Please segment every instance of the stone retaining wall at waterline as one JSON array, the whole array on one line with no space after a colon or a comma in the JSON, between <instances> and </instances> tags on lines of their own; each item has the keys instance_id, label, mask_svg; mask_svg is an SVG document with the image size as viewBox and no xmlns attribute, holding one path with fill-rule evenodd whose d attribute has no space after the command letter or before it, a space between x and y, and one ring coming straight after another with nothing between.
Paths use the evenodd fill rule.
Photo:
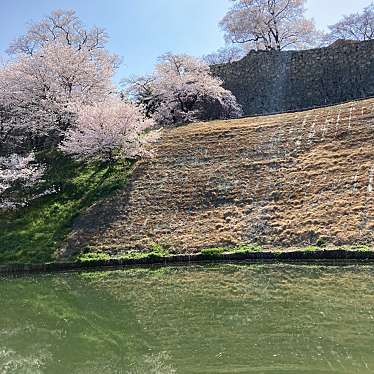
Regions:
<instances>
[{"instance_id":1,"label":"stone retaining wall at waterline","mask_svg":"<svg viewBox=\"0 0 374 374\"><path fill-rule=\"evenodd\" d=\"M13 264L0 266L0 275L18 275L36 273L48 273L78 271L103 270L115 270L136 267L166 266L187 265L210 263L244 263L273 262L300 263L342 265L355 263L360 264L372 263L374 260L374 251L356 251L336 249L337 250L321 250L314 251L306 251L270 252L236 253L227 253L211 255L205 254L179 255L174 255L162 257L149 257L141 259L116 259L100 260L85 262L60 262L40 264Z\"/></svg>"},{"instance_id":2,"label":"stone retaining wall at waterline","mask_svg":"<svg viewBox=\"0 0 374 374\"><path fill-rule=\"evenodd\" d=\"M245 115L253 115L286 112L334 104L356 99L366 98L374 96L374 41L358 42L341 42L329 47L302 51L253 51L240 61L229 64L212 66L213 73L223 79L225 88L233 92L242 106Z\"/></svg>"}]
</instances>

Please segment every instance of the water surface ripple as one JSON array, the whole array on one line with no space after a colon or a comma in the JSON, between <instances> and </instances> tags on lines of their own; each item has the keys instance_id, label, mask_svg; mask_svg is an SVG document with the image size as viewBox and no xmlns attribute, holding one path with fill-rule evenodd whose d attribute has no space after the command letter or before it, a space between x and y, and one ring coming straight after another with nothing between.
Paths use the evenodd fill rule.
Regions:
<instances>
[{"instance_id":1,"label":"water surface ripple","mask_svg":"<svg viewBox=\"0 0 374 374\"><path fill-rule=\"evenodd\" d=\"M37 374L123 373L127 374L254 373L291 374L374 373L374 266L328 266L258 265L223 265L142 269L108 272L77 273L0 279L0 374Z\"/></svg>"}]
</instances>

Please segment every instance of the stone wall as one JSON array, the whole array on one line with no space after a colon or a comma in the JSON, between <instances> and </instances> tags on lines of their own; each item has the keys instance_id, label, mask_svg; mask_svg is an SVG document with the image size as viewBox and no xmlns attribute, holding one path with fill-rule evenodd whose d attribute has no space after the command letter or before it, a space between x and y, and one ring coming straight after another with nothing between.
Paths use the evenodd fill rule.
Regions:
<instances>
[{"instance_id":1,"label":"stone wall","mask_svg":"<svg viewBox=\"0 0 374 374\"><path fill-rule=\"evenodd\" d=\"M314 107L339 103L351 100L370 97L374 96L374 41L357 43L338 43L332 47L302 51L265 52L265 51L252 52L240 61L223 65L217 65L212 67L214 74L222 78L227 89L231 90L243 107L245 115L265 114L299 110Z\"/></svg>"}]
</instances>

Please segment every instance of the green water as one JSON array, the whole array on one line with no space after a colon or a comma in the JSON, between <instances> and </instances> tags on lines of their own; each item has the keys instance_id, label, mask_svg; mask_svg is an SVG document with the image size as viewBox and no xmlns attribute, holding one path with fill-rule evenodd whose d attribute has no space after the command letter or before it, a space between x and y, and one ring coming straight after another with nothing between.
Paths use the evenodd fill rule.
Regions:
<instances>
[{"instance_id":1,"label":"green water","mask_svg":"<svg viewBox=\"0 0 374 374\"><path fill-rule=\"evenodd\" d=\"M114 272L81 273L0 279L0 373L50 374L99 373L163 374L206 373L311 373L374 373L374 266L349 266L345 267L274 265L221 265L215 266L180 267L149 270L140 269Z\"/></svg>"}]
</instances>

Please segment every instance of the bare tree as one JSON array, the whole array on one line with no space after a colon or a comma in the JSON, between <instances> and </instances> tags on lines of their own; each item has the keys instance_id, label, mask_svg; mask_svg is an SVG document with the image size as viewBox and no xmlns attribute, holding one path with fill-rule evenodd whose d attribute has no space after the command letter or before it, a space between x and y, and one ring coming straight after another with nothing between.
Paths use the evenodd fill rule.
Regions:
<instances>
[{"instance_id":1,"label":"bare tree","mask_svg":"<svg viewBox=\"0 0 374 374\"><path fill-rule=\"evenodd\" d=\"M246 54L243 48L240 48L236 46L227 46L229 47L224 47L217 50L216 52L203 56L203 60L209 65L225 64L234 62L239 60L243 58Z\"/></svg>"},{"instance_id":2,"label":"bare tree","mask_svg":"<svg viewBox=\"0 0 374 374\"><path fill-rule=\"evenodd\" d=\"M330 31L327 35L326 40L327 43L331 43L339 39L361 41L371 40L374 39L374 3L373 3L367 7L360 13L356 13L349 15L343 17L340 21L333 25L329 26Z\"/></svg>"},{"instance_id":3,"label":"bare tree","mask_svg":"<svg viewBox=\"0 0 374 374\"><path fill-rule=\"evenodd\" d=\"M225 32L227 41L235 43L245 43L258 50L280 50L294 48L304 48L316 45L320 36L315 27L314 21L305 18L305 9L304 7L306 0L230 0L234 3L231 9L220 23L221 26Z\"/></svg>"}]
</instances>

